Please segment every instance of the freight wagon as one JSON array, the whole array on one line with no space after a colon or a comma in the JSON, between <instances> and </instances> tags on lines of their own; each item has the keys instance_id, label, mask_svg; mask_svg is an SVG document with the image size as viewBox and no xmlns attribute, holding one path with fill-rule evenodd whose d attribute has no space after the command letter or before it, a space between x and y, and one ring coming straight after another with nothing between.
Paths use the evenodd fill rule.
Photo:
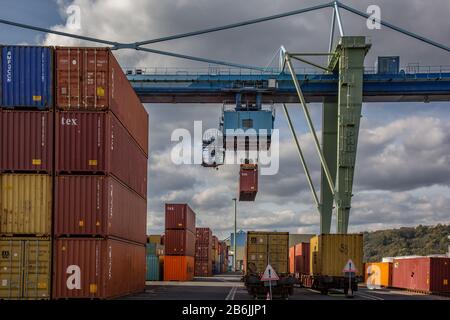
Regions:
<instances>
[{"instance_id":1,"label":"freight wagon","mask_svg":"<svg viewBox=\"0 0 450 320\"><path fill-rule=\"evenodd\" d=\"M327 294L330 289L342 289L347 296L350 287L353 292L358 290L358 283L363 281L363 275L364 271L363 264L363 234L323 234L311 238L310 245L310 274L302 274L300 280L302 286L318 290L323 294ZM355 272L343 273L347 263L350 259L354 262Z\"/></svg>"},{"instance_id":2,"label":"freight wagon","mask_svg":"<svg viewBox=\"0 0 450 320\"><path fill-rule=\"evenodd\" d=\"M289 238L289 233L285 232L247 232L247 239L246 252L244 256L244 262L245 274L243 278L248 292L256 299L261 298L265 298L270 289L268 281L261 281L261 277L269 263L276 272L280 279L277 281L272 281L270 285L272 286L272 296L276 298L287 299L289 295L293 295L293 286L297 281L289 272L289 252L288 248Z\"/></svg>"}]
</instances>

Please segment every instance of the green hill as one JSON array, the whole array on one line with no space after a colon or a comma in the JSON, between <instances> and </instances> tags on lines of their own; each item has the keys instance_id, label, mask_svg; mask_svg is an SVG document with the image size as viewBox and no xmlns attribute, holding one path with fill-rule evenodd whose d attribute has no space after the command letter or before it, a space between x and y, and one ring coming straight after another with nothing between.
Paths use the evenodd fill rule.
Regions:
<instances>
[{"instance_id":1,"label":"green hill","mask_svg":"<svg viewBox=\"0 0 450 320\"><path fill-rule=\"evenodd\" d=\"M416 227L403 227L399 229L383 230L364 233L364 261L369 262L381 261L382 257L413 255L419 255L442 254L447 252L450 241L448 238L450 234L450 225L443 225L439 224L435 226L424 226L420 225Z\"/></svg>"}]
</instances>

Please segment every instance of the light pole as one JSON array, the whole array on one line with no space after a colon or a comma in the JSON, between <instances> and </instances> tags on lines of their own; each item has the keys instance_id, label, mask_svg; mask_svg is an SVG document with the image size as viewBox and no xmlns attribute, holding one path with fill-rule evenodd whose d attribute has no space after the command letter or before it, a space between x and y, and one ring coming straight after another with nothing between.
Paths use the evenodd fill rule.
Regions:
<instances>
[{"instance_id":1,"label":"light pole","mask_svg":"<svg viewBox=\"0 0 450 320\"><path fill-rule=\"evenodd\" d=\"M234 201L234 235L233 239L234 245L234 250L233 265L233 269L235 273L237 270L237 263L236 258L237 260L236 243L237 224L237 199L235 198L231 199Z\"/></svg>"}]
</instances>

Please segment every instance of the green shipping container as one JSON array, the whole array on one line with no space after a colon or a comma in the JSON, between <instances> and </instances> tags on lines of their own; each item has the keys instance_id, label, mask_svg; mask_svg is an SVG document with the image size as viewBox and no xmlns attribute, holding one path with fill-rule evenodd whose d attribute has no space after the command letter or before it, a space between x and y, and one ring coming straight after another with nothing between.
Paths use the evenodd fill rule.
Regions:
<instances>
[{"instance_id":1,"label":"green shipping container","mask_svg":"<svg viewBox=\"0 0 450 320\"><path fill-rule=\"evenodd\" d=\"M158 256L154 255L147 255L146 260L146 280L149 281L159 281L160 279L160 259Z\"/></svg>"},{"instance_id":2,"label":"green shipping container","mask_svg":"<svg viewBox=\"0 0 450 320\"><path fill-rule=\"evenodd\" d=\"M9 238L0 238L0 299L49 299L50 294L51 241L47 238Z\"/></svg>"}]
</instances>

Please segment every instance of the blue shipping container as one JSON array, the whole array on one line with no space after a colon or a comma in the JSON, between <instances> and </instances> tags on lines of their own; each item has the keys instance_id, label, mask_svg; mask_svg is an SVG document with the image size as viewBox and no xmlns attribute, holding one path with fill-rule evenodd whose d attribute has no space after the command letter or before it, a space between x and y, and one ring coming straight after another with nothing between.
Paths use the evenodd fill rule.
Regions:
<instances>
[{"instance_id":1,"label":"blue shipping container","mask_svg":"<svg viewBox=\"0 0 450 320\"><path fill-rule=\"evenodd\" d=\"M49 47L29 46L3 46L1 49L1 63L0 67L1 79L0 106L10 108L23 107L43 109L50 109L53 105L53 49Z\"/></svg>"},{"instance_id":2,"label":"blue shipping container","mask_svg":"<svg viewBox=\"0 0 450 320\"><path fill-rule=\"evenodd\" d=\"M146 280L149 281L156 281L160 280L160 270L159 257L154 255L147 255L146 260Z\"/></svg>"}]
</instances>

